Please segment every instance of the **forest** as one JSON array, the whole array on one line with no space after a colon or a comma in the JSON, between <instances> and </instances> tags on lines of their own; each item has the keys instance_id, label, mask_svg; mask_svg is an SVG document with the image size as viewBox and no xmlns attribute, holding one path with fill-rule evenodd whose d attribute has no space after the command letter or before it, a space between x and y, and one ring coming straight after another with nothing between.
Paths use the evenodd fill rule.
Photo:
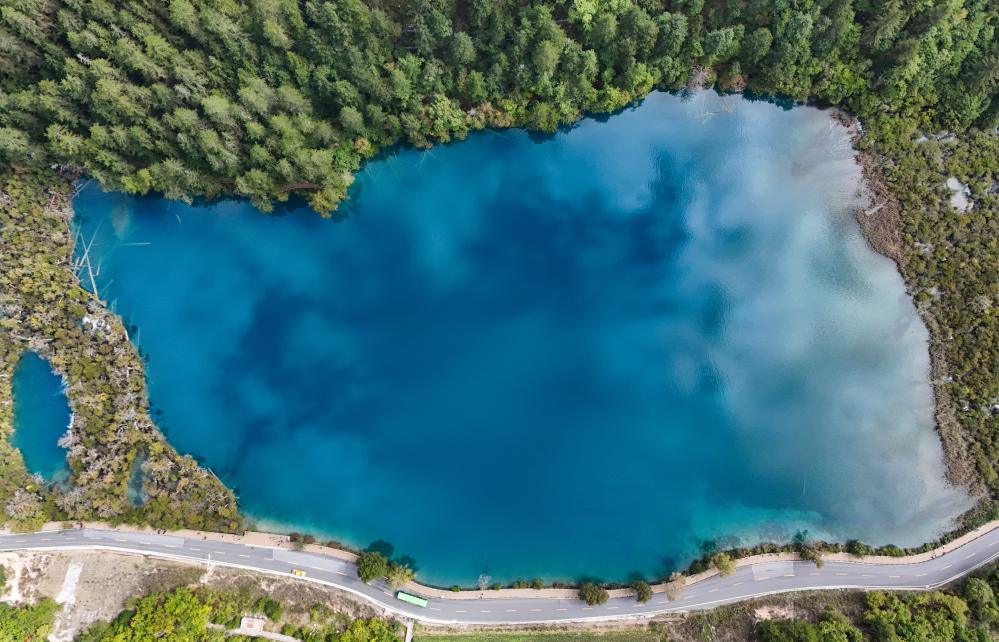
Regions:
<instances>
[{"instance_id":1,"label":"forest","mask_svg":"<svg viewBox=\"0 0 999 642\"><path fill-rule=\"evenodd\" d=\"M420 146L462 137L471 127L521 125L550 132L588 112L610 112L658 87L677 89L685 86L693 68L720 86L842 106L876 132L879 144L893 145L919 130L994 128L999 122L999 51L995 39L996 6L986 0L907 1L851 0L352 0L187 0L155 1L2 0L0 14L0 158L13 166L72 166L100 180L105 187L133 193L160 192L173 199L235 194L253 199L263 210L297 192L319 212L335 210L363 159L400 141Z\"/></svg>"},{"instance_id":2,"label":"forest","mask_svg":"<svg viewBox=\"0 0 999 642\"><path fill-rule=\"evenodd\" d=\"M678 91L700 86L839 108L860 121L863 133L856 144L883 190L881 204L860 217L876 247L896 260L931 331L938 423L954 478L992 497L999 488L999 127L999 4L986 0L0 0L0 205L4 218L0 272L0 345L7 374L20 351L36 348L70 381L70 401L81 422L71 455L76 495L54 497L31 482L6 442L0 452L6 474L0 490L8 518L24 527L49 518L94 518L239 530L232 493L165 444L149 418L140 360L118 319L107 318L109 332L82 334L80 320L108 313L75 282L70 267L73 243L68 226L72 180L85 175L108 189L187 200L235 196L248 198L264 212L295 196L326 216L347 196L353 175L367 159L401 144L425 147L464 137L471 129L517 126L552 132L588 114L620 110L655 89ZM144 458L149 505L141 510L124 500L131 464ZM968 185L972 208L960 212L949 205L945 180L952 176ZM986 499L966 521L971 525L999 515L996 502ZM8 402L0 413L0 434L10 434ZM9 400L9 380L1 380L0 395Z\"/></svg>"}]
</instances>

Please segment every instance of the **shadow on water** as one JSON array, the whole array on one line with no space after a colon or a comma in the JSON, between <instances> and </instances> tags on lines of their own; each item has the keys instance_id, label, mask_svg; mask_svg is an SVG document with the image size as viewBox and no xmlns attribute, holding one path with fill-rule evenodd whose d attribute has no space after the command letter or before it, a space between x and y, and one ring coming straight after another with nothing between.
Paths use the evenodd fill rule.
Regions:
<instances>
[{"instance_id":1,"label":"shadow on water","mask_svg":"<svg viewBox=\"0 0 999 642\"><path fill-rule=\"evenodd\" d=\"M395 548L393 544L383 540L376 540L363 549L368 552L376 552L382 554L387 558L391 559L395 552Z\"/></svg>"}]
</instances>

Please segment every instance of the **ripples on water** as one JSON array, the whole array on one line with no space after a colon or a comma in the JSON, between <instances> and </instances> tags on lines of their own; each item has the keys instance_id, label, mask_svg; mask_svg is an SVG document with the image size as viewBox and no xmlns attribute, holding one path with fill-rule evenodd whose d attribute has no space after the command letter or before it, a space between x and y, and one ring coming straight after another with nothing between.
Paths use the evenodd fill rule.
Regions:
<instances>
[{"instance_id":1,"label":"ripples on water","mask_svg":"<svg viewBox=\"0 0 999 642\"><path fill-rule=\"evenodd\" d=\"M131 198L88 189L77 200L78 223L101 263L101 292L137 330L133 335L149 358L150 395L168 437L180 450L195 454L238 490L244 509L266 521L321 531L361 546L381 537L415 559L429 581L470 583L483 571L500 580L521 576L625 578L630 572L660 573L690 559L707 539L729 543L790 538L800 528L814 536L916 545L942 530L969 500L944 484L941 450L933 431L926 335L892 263L867 248L849 211L859 203L859 175L846 131L821 112L698 93L686 101L661 93L603 123L590 120L539 145L521 131L482 132L449 147L399 153L370 164L359 176L339 224L302 211L268 217L237 201L198 209L154 198Z\"/></svg>"}]
</instances>

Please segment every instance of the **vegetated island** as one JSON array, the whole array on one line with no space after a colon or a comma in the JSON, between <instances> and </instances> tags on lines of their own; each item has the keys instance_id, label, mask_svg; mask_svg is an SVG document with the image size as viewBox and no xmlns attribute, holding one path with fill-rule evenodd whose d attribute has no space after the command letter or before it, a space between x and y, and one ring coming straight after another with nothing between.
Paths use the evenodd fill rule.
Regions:
<instances>
[{"instance_id":1,"label":"vegetated island","mask_svg":"<svg viewBox=\"0 0 999 642\"><path fill-rule=\"evenodd\" d=\"M590 112L611 112L657 88L676 90L702 85L838 106L863 124L858 141L877 202L858 217L875 247L897 261L930 331L938 430L943 441L951 480L969 486L982 500L961 521L964 530L999 516L999 317L997 307L999 176L999 70L998 7L984 0L916 5L870 1L555 0L519 3L491 0L321 1L108 1L0 0L0 368L0 432L9 437L11 427L10 378L17 359L26 350L38 351L65 378L74 419L68 438L71 484L67 491L32 478L8 440L0 441L0 496L9 526L27 530L49 519L91 519L231 531L243 529L234 495L218 479L169 447L150 418L141 359L121 321L80 284L90 266L74 262L70 204L76 178L90 175L108 189L186 199L243 196L264 210L297 194L319 213L331 215L364 160L398 142L424 147L464 136L472 128L521 126L550 132ZM954 209L945 183L952 177L968 187L969 208ZM139 466L145 502L130 501L127 485ZM808 552L841 546L798 542L791 545Z\"/></svg>"}]
</instances>

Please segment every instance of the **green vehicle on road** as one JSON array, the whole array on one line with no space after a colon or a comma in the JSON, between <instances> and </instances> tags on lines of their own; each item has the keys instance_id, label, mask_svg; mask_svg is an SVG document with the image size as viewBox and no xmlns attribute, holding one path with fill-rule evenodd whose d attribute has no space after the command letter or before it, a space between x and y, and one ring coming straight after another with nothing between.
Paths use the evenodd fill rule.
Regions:
<instances>
[{"instance_id":1,"label":"green vehicle on road","mask_svg":"<svg viewBox=\"0 0 999 642\"><path fill-rule=\"evenodd\" d=\"M428 605L429 601L425 598L402 591L398 591L396 594L396 598L402 601L424 608Z\"/></svg>"}]
</instances>

